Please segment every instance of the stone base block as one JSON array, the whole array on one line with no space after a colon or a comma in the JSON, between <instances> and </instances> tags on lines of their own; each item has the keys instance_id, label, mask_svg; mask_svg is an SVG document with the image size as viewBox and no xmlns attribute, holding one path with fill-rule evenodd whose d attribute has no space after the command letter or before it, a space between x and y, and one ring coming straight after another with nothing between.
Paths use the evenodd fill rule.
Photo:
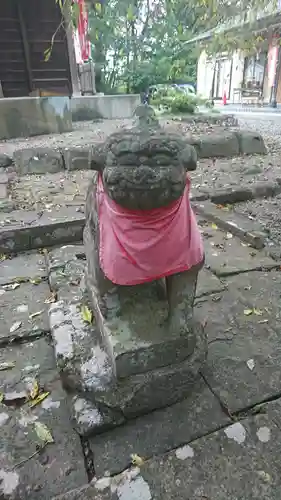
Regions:
<instances>
[{"instance_id":1,"label":"stone base block","mask_svg":"<svg viewBox=\"0 0 281 500\"><path fill-rule=\"evenodd\" d=\"M65 164L66 170L86 170L90 168L90 147L79 147L74 148L64 148L63 153Z\"/></svg>"},{"instance_id":2,"label":"stone base block","mask_svg":"<svg viewBox=\"0 0 281 500\"><path fill-rule=\"evenodd\" d=\"M239 155L239 145L237 137L234 133L227 132L223 132L220 134L203 134L198 137L194 136L189 139L190 144L194 145L197 151L199 158L220 157L233 157Z\"/></svg>"},{"instance_id":3,"label":"stone base block","mask_svg":"<svg viewBox=\"0 0 281 500\"><path fill-rule=\"evenodd\" d=\"M64 169L62 156L59 152L52 149L44 148L36 148L32 149L27 149L19 150L14 153L14 161L18 175L35 174L56 173Z\"/></svg>"},{"instance_id":4,"label":"stone base block","mask_svg":"<svg viewBox=\"0 0 281 500\"><path fill-rule=\"evenodd\" d=\"M73 420L78 432L84 435L98 433L110 427L122 424L126 420L151 411L174 403L186 397L193 387L199 372L206 360L207 348L206 336L200 323L193 326L196 340L192 353L186 355L185 359L173 361L161 367L157 366L153 369L152 357L150 366L146 371L121 378L117 377L111 346L105 343L105 338L100 333L99 323L96 328L84 322L78 305L70 304L61 301L51 305L49 316L51 331L54 343L56 359L64 386L68 390L76 394L72 400ZM130 367L129 358L126 359Z\"/></svg>"},{"instance_id":5,"label":"stone base block","mask_svg":"<svg viewBox=\"0 0 281 500\"><path fill-rule=\"evenodd\" d=\"M267 150L262 137L260 134L253 131L242 131L234 132L238 140L239 146L240 154L267 154Z\"/></svg>"}]
</instances>

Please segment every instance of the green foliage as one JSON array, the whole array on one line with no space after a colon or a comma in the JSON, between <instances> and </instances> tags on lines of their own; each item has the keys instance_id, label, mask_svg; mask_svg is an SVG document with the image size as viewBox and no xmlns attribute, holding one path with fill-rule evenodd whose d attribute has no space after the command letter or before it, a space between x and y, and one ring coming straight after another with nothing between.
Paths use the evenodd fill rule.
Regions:
<instances>
[{"instance_id":1,"label":"green foliage","mask_svg":"<svg viewBox=\"0 0 281 500\"><path fill-rule=\"evenodd\" d=\"M92 45L92 55L95 63L96 77L96 86L98 91L109 93L121 91L132 92L145 91L150 85L177 82L188 83L196 81L196 62L201 45L194 46L184 43L202 32L209 30L238 14L243 17L246 12L255 11L269 5L263 0L205 0L86 0L89 14L90 38ZM259 33L250 38L249 31L241 34L235 29L227 33L214 35L208 47L208 52L231 51L235 48L246 47L249 52L264 42ZM73 27L77 26L78 6L70 0L53 0L60 6L61 10L70 9ZM48 49L45 54L46 59L51 55Z\"/></svg>"},{"instance_id":2,"label":"green foliage","mask_svg":"<svg viewBox=\"0 0 281 500\"><path fill-rule=\"evenodd\" d=\"M167 112L173 114L193 114L197 109L199 105L206 105L207 101L200 98L195 95L190 94L186 94L184 91L166 86L159 86L153 94L151 102L152 106L156 106L159 110L163 109Z\"/></svg>"}]
</instances>

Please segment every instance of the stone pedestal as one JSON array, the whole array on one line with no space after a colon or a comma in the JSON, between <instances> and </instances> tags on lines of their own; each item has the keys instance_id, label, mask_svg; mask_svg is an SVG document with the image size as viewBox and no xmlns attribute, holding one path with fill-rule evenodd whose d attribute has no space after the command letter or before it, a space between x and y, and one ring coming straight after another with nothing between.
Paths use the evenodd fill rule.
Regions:
<instances>
[{"instance_id":1,"label":"stone pedestal","mask_svg":"<svg viewBox=\"0 0 281 500\"><path fill-rule=\"evenodd\" d=\"M101 432L111 427L122 424L128 419L174 403L179 400L186 398L193 388L198 376L198 372L205 362L207 349L206 337L200 324L196 324L196 342L192 350L183 339L178 338L161 340L154 332L152 328L145 332L143 341L137 336L133 339L132 329L133 323L127 323L127 319L120 319L120 330L109 329L112 323L105 321L100 312L95 307L96 325L87 325L83 322L78 305L61 301L50 307L50 322L57 362L65 389L71 394L73 418L74 424L80 434L85 435ZM143 323L149 328L148 320ZM149 331L151 335L150 343L148 339ZM143 307L143 316L147 313ZM140 320L138 316L134 320Z\"/></svg>"}]
</instances>

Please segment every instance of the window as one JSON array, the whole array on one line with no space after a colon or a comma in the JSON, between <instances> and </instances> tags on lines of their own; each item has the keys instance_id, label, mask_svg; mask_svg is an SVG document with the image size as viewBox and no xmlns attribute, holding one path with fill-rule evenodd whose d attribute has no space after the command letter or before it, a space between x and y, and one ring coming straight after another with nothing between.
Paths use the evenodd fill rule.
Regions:
<instances>
[{"instance_id":1,"label":"window","mask_svg":"<svg viewBox=\"0 0 281 500\"><path fill-rule=\"evenodd\" d=\"M245 58L244 73L243 82L243 86L248 88L252 87L256 87L261 88L263 84L264 75L266 62L266 53L261 53L254 56Z\"/></svg>"}]
</instances>

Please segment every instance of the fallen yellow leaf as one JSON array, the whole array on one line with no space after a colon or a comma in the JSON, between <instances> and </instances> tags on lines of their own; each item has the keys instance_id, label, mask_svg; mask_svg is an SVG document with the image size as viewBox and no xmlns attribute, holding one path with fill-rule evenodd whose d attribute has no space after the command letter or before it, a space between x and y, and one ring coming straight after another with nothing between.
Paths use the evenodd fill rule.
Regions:
<instances>
[{"instance_id":1,"label":"fallen yellow leaf","mask_svg":"<svg viewBox=\"0 0 281 500\"><path fill-rule=\"evenodd\" d=\"M53 443L54 441L53 437L50 431L46 425L40 422L35 422L34 425L36 433L39 439L45 443L45 444L49 443Z\"/></svg>"},{"instance_id":2,"label":"fallen yellow leaf","mask_svg":"<svg viewBox=\"0 0 281 500\"><path fill-rule=\"evenodd\" d=\"M4 363L0 363L0 371L2 371L11 369L15 367L15 363L13 362L2 362Z\"/></svg>"},{"instance_id":3,"label":"fallen yellow leaf","mask_svg":"<svg viewBox=\"0 0 281 500\"><path fill-rule=\"evenodd\" d=\"M218 228L218 226L214 223L212 223L211 226L212 229L217 230Z\"/></svg>"},{"instance_id":4,"label":"fallen yellow leaf","mask_svg":"<svg viewBox=\"0 0 281 500\"><path fill-rule=\"evenodd\" d=\"M247 316L251 315L252 313L253 315L253 309L245 309L244 311L244 315Z\"/></svg>"},{"instance_id":5,"label":"fallen yellow leaf","mask_svg":"<svg viewBox=\"0 0 281 500\"><path fill-rule=\"evenodd\" d=\"M33 278L29 280L31 284L37 285L41 283L42 282L42 278L40 277L36 277L34 278Z\"/></svg>"},{"instance_id":6,"label":"fallen yellow leaf","mask_svg":"<svg viewBox=\"0 0 281 500\"><path fill-rule=\"evenodd\" d=\"M139 455L135 454L131 454L131 461L132 465L134 465L138 467L141 467L144 463L144 459L142 459Z\"/></svg>"},{"instance_id":7,"label":"fallen yellow leaf","mask_svg":"<svg viewBox=\"0 0 281 500\"><path fill-rule=\"evenodd\" d=\"M56 292L52 292L50 296L45 299L44 303L48 304L56 302L57 298L57 296Z\"/></svg>"},{"instance_id":8,"label":"fallen yellow leaf","mask_svg":"<svg viewBox=\"0 0 281 500\"><path fill-rule=\"evenodd\" d=\"M39 392L39 385L37 380L34 380L31 388L29 393L30 399L34 400L38 396Z\"/></svg>"},{"instance_id":9,"label":"fallen yellow leaf","mask_svg":"<svg viewBox=\"0 0 281 500\"><path fill-rule=\"evenodd\" d=\"M83 305L81 308L81 312L83 321L84 321L90 324L92 322L93 316L92 312L89 309L86 305Z\"/></svg>"},{"instance_id":10,"label":"fallen yellow leaf","mask_svg":"<svg viewBox=\"0 0 281 500\"><path fill-rule=\"evenodd\" d=\"M37 396L34 400L29 403L29 406L32 408L39 404L47 398L50 394L50 392L44 392Z\"/></svg>"},{"instance_id":11,"label":"fallen yellow leaf","mask_svg":"<svg viewBox=\"0 0 281 500\"><path fill-rule=\"evenodd\" d=\"M254 309L253 311L255 315L261 316L263 313L261 310L254 308Z\"/></svg>"}]
</instances>

